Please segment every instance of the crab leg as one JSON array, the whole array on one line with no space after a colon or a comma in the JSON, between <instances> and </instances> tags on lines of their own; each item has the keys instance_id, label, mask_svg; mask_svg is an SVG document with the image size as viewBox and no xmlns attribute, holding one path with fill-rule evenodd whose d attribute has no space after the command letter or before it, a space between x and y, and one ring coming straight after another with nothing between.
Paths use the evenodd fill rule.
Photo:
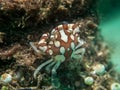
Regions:
<instances>
[{"instance_id":1,"label":"crab leg","mask_svg":"<svg viewBox=\"0 0 120 90\"><path fill-rule=\"evenodd\" d=\"M34 75L33 75L35 79L37 75L40 70L45 66L53 61L53 59L51 59L49 60L38 66L38 68L34 71Z\"/></svg>"},{"instance_id":2,"label":"crab leg","mask_svg":"<svg viewBox=\"0 0 120 90\"><path fill-rule=\"evenodd\" d=\"M62 62L61 61L57 61L52 70L51 81L53 86L58 87L59 87L59 85L58 82L59 84L57 77L57 72L56 71Z\"/></svg>"},{"instance_id":3,"label":"crab leg","mask_svg":"<svg viewBox=\"0 0 120 90\"><path fill-rule=\"evenodd\" d=\"M85 53L85 49L83 48L79 49L78 49L74 51L73 52L71 56L71 58L78 59L82 58L83 54Z\"/></svg>"},{"instance_id":4,"label":"crab leg","mask_svg":"<svg viewBox=\"0 0 120 90\"><path fill-rule=\"evenodd\" d=\"M77 49L82 46L85 42L82 40L81 41L80 39L79 44L74 48Z\"/></svg>"},{"instance_id":5,"label":"crab leg","mask_svg":"<svg viewBox=\"0 0 120 90\"><path fill-rule=\"evenodd\" d=\"M74 51L74 54L80 54L81 53L83 55L85 51L85 49L83 48L79 49L78 49Z\"/></svg>"},{"instance_id":6,"label":"crab leg","mask_svg":"<svg viewBox=\"0 0 120 90\"><path fill-rule=\"evenodd\" d=\"M56 55L54 58L55 62L54 60L55 64L54 67L52 69L52 76L55 75L56 75L56 71L62 62L64 62L65 58L64 55Z\"/></svg>"},{"instance_id":7,"label":"crab leg","mask_svg":"<svg viewBox=\"0 0 120 90\"><path fill-rule=\"evenodd\" d=\"M52 75L56 75L56 71L60 65L62 63L59 61L57 61L52 70Z\"/></svg>"},{"instance_id":8,"label":"crab leg","mask_svg":"<svg viewBox=\"0 0 120 90\"><path fill-rule=\"evenodd\" d=\"M48 65L47 65L45 69L46 69L46 71L50 72L50 68L57 62L53 62L51 63Z\"/></svg>"}]
</instances>

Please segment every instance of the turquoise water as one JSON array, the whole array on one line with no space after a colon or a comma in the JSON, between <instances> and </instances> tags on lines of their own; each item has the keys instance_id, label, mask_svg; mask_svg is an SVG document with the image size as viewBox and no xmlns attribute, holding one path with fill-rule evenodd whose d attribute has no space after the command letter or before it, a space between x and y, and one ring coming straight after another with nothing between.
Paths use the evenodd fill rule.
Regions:
<instances>
[{"instance_id":1,"label":"turquoise water","mask_svg":"<svg viewBox=\"0 0 120 90\"><path fill-rule=\"evenodd\" d=\"M106 0L105 2L105 0L101 2L102 7L99 7L100 20L101 20L99 28L100 28L102 32L101 32L105 40L108 44L111 50L111 56L110 60L112 61L115 66L115 68L119 73L120 71L120 0L114 0L114 4L113 2L112 4L113 0ZM116 5L115 3L116 1Z\"/></svg>"}]
</instances>

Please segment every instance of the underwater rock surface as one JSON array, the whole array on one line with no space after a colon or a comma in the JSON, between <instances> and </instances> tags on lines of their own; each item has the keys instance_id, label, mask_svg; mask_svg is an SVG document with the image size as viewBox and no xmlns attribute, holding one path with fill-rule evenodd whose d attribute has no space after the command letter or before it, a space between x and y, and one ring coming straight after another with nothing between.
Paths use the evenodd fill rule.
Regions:
<instances>
[{"instance_id":1,"label":"underwater rock surface","mask_svg":"<svg viewBox=\"0 0 120 90\"><path fill-rule=\"evenodd\" d=\"M24 90L28 89L33 90L112 90L116 90L120 87L119 82L119 75L115 71L111 62L108 61L110 52L109 48L104 40L98 27L99 21L95 8L96 4L96 0L36 0L38 1L32 0L1 0L0 3L0 77L0 90ZM56 37L49 40L49 35L43 34L47 32L52 36L56 35L56 33L51 33L53 29L58 30L57 35L60 31L61 36L67 37L72 33L73 35L74 29L78 34L75 36L70 36L71 38L67 39L70 42L63 46L65 47L60 49L61 53L57 52L57 57L53 56L56 55L55 49L50 50L49 55L42 51L46 50L41 46L50 43L49 41L56 41ZM51 71L52 66L58 61L58 63L62 59L67 58L59 67L57 63L54 68L57 68L55 72L54 69ZM63 57L58 58L59 54L64 54L68 45L67 51L71 50ZM42 65L41 68L37 74L35 79L34 74L39 65ZM82 58L79 58L81 54L81 49L77 48L86 48ZM74 45L76 45L77 49L72 55L74 54L74 58L70 58L71 53L74 51ZM59 41L50 46L52 47L62 45ZM84 45L78 44L79 40L84 41ZM46 60L50 60L52 57L54 61L53 63ZM65 34L66 30L71 30L70 33ZM30 42L35 42L32 48ZM74 41L70 46L69 44L72 39ZM43 68L42 67L48 65L46 64L51 63L47 67ZM61 40L61 38L57 37L57 40ZM76 24L79 29L76 30ZM61 31L61 26L63 27L62 29L64 32ZM73 25L71 29L69 25ZM63 42L66 38L62 38ZM68 29L66 29L66 26L69 26ZM38 52L34 51L38 49ZM74 40L73 38L78 38ZM58 29L54 27L60 28ZM44 38L48 38L47 40Z\"/></svg>"}]
</instances>

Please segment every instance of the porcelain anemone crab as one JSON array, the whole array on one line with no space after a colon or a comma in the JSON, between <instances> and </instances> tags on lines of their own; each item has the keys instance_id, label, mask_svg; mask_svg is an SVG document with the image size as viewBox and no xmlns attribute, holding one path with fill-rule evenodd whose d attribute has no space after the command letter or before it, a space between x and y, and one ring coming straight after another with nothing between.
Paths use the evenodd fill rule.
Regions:
<instances>
[{"instance_id":1,"label":"porcelain anemone crab","mask_svg":"<svg viewBox=\"0 0 120 90\"><path fill-rule=\"evenodd\" d=\"M80 32L80 25L76 24L62 24L57 26L49 33L44 33L41 37L40 41L36 44L38 45L36 47L33 42L30 42L30 44L36 52L40 53L44 53L46 55L50 56L51 58L52 59L48 60L45 62L39 65L37 69L35 70L34 74L34 78L36 78L38 73L42 68L46 66L46 70L50 70L51 67L52 69L52 75L56 74L56 70L59 68L60 64L67 60L73 59L77 60L82 58L84 53L85 53L85 48L81 46L86 43L85 42L85 41L81 39L79 34Z\"/></svg>"}]
</instances>

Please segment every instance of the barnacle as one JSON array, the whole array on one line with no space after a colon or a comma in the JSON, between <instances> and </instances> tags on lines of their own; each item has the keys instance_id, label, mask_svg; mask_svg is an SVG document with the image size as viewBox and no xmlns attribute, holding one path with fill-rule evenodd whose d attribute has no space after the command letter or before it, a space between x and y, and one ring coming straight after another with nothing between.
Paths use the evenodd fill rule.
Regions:
<instances>
[{"instance_id":1,"label":"barnacle","mask_svg":"<svg viewBox=\"0 0 120 90\"><path fill-rule=\"evenodd\" d=\"M41 53L41 54L43 53L51 57L51 58L52 59L48 60L40 65L39 66L35 71L34 74L34 78L36 78L39 71L45 66L46 66L46 70L49 71L50 71L50 68L52 68L52 74L53 76L56 75L57 72L56 71L59 67L61 64L62 63L67 60L73 59L77 60L81 60L83 56L83 55L85 52L85 48L81 46L86 43L85 42L85 41L81 39L79 35L80 31L79 26L78 24L63 24L59 25L53 29L52 30L50 33L47 33L43 34L40 40L36 46L35 47L34 43L30 42L30 44L37 53Z\"/></svg>"}]
</instances>

